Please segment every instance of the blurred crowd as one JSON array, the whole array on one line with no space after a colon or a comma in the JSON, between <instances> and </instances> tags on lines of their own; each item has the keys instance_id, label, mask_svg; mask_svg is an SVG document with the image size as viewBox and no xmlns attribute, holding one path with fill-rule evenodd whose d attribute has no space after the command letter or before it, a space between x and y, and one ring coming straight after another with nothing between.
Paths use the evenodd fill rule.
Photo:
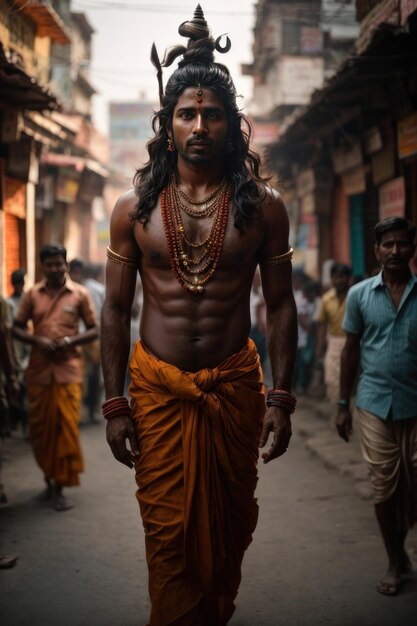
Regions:
<instances>
[{"instance_id":1,"label":"blurred crowd","mask_svg":"<svg viewBox=\"0 0 417 626\"><path fill-rule=\"evenodd\" d=\"M323 269L324 278L322 283L312 278L300 267L293 268L293 287L298 319L298 341L293 383L294 392L298 395L307 394L317 398L325 398L335 406L339 395L340 357L346 335L342 329L347 294L351 286L366 277L354 276L350 267L343 263L329 261ZM260 273L258 269L254 278L251 295L251 318L252 322L251 337L255 342L263 366L267 365L266 322L266 307L262 294Z\"/></svg>"},{"instance_id":2,"label":"blurred crowd","mask_svg":"<svg viewBox=\"0 0 417 626\"><path fill-rule=\"evenodd\" d=\"M329 261L323 269L321 283L311 277L300 267L293 268L293 285L298 321L298 341L293 382L294 391L297 395L308 394L316 398L326 399L334 406L338 405L341 355L345 340L345 334L342 328L348 292L351 286L366 278L354 276L350 267L342 263ZM17 430L34 445L28 423L28 391L26 377L32 346L12 335L12 329L25 307L21 305L25 295L25 269L17 268L10 276L12 292L8 298L0 297L0 438L10 437ZM77 339L93 325L96 330L94 336L99 337L100 322L105 293L103 266L80 259L72 259L64 268L72 282L82 286L88 293L89 306L91 310L90 323L77 318L72 337L64 337L56 348L66 349L73 345L73 340L78 342L82 357L82 408L77 418L81 418L81 424L93 424L101 421L101 404L103 400L103 383L100 359L100 346L98 338L87 342ZM268 366L268 356L266 332L266 306L262 292L261 275L257 267L254 278L250 297L251 329L250 335L256 345L263 367ZM139 338L139 324L142 305L142 287L138 280L131 316L131 347ZM0 568L12 567L18 557L14 555L0 555ZM32 312L26 316L29 321L27 327L28 333L36 333L36 322ZM66 510L74 505L63 499L61 492L56 510ZM0 504L8 501L1 479L1 451L0 447ZM47 494L50 498L50 485L47 479ZM130 380L126 380L126 393ZM63 310L69 310L67 305Z\"/></svg>"}]
</instances>

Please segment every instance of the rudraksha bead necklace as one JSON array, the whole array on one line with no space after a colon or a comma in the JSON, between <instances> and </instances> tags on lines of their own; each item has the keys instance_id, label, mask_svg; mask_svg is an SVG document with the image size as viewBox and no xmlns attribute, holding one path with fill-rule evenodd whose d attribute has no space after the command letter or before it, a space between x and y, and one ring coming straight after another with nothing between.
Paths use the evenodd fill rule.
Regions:
<instances>
[{"instance_id":1,"label":"rudraksha bead necklace","mask_svg":"<svg viewBox=\"0 0 417 626\"><path fill-rule=\"evenodd\" d=\"M226 231L231 197L231 185L222 181L221 185L210 195L214 200L215 209L210 213L214 215L209 234L202 241L192 242L186 234L181 215L182 204L179 200L178 187L174 176L172 177L166 188L161 193L161 210L164 229L168 247L171 268L182 287L191 293L202 294L204 290L204 286L212 277L217 267ZM201 216L189 215L198 219ZM187 201L196 202L187 197ZM210 202L206 197L205 202Z\"/></svg>"}]
</instances>

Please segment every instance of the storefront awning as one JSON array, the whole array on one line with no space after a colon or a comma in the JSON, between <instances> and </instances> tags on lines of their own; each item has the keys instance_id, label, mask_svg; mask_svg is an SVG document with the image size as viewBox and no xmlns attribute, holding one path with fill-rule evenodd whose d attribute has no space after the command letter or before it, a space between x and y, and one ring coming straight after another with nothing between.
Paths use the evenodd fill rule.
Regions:
<instances>
[{"instance_id":1,"label":"storefront awning","mask_svg":"<svg viewBox=\"0 0 417 626\"><path fill-rule=\"evenodd\" d=\"M0 105L8 106L21 110L35 110L39 111L48 109L53 110L59 109L60 105L56 97L48 90L40 85L35 78L31 77L14 63L7 58L3 47L0 41Z\"/></svg>"},{"instance_id":2,"label":"storefront awning","mask_svg":"<svg viewBox=\"0 0 417 626\"><path fill-rule=\"evenodd\" d=\"M37 28L36 32L37 36L50 38L53 42L61 44L67 44L71 43L71 35L60 16L54 9L49 2L29 2L26 0L14 0L14 10L18 10L20 14L25 16L31 21L35 23Z\"/></svg>"},{"instance_id":3,"label":"storefront awning","mask_svg":"<svg viewBox=\"0 0 417 626\"><path fill-rule=\"evenodd\" d=\"M85 170L89 170L101 178L107 178L109 174L108 170L98 162L90 158L73 155L61 154L50 152L41 154L41 163L57 167L73 167L77 172L81 173Z\"/></svg>"},{"instance_id":4,"label":"storefront awning","mask_svg":"<svg viewBox=\"0 0 417 626\"><path fill-rule=\"evenodd\" d=\"M298 110L283 123L279 141L269 148L270 157L280 159L292 152L297 152L310 142L322 138L327 132L332 133L335 127L340 127L369 107L377 106L381 112L383 108L383 94L377 93L376 88L387 84L393 86L395 77L405 72L408 66L416 63L417 55L414 39L407 32L399 33L389 26L383 26L375 35L370 46L361 54L355 54L347 58L341 65L336 73L325 83L324 87L314 92L308 105Z\"/></svg>"}]
</instances>

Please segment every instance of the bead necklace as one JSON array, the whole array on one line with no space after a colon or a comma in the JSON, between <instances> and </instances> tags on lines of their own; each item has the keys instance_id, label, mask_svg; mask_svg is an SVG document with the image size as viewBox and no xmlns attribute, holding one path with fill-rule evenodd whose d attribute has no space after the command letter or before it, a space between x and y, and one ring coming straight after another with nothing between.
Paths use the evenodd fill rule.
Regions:
<instances>
[{"instance_id":1,"label":"bead necklace","mask_svg":"<svg viewBox=\"0 0 417 626\"><path fill-rule=\"evenodd\" d=\"M212 216L216 211L218 207L218 203L220 194L209 204L200 209L196 210L191 207L189 207L182 202L180 196L178 195L176 190L173 190L177 197L177 203L180 209L186 214L193 218L199 219Z\"/></svg>"},{"instance_id":2,"label":"bead necklace","mask_svg":"<svg viewBox=\"0 0 417 626\"><path fill-rule=\"evenodd\" d=\"M191 217L199 219L213 215L217 209L219 200L226 186L226 180L224 179L218 188L203 201L195 202L188 198L179 188L175 180L174 176L172 181L175 181L174 188L174 192L176 196L176 200L178 205L185 213ZM184 195L187 201L191 201L193 206L189 206L184 203ZM192 207L198 205L198 209Z\"/></svg>"},{"instance_id":3,"label":"bead necklace","mask_svg":"<svg viewBox=\"0 0 417 626\"><path fill-rule=\"evenodd\" d=\"M223 179L218 187L205 198L201 200L196 201L191 198L183 191L179 187L174 176L175 183L176 189L181 196L185 200L190 204L196 206L200 206L206 204L220 192L226 184L226 180L224 177Z\"/></svg>"},{"instance_id":4,"label":"bead necklace","mask_svg":"<svg viewBox=\"0 0 417 626\"><path fill-rule=\"evenodd\" d=\"M186 234L181 215L181 208L176 191L177 185L174 177L162 192L161 197L161 210L164 230L167 242L171 268L180 284L185 289L193 293L201 294L204 290L204 286L214 274L218 264L226 230L231 198L231 185L221 183L222 191L216 190L219 195L215 202L216 207L208 236L201 241L195 242L190 241Z\"/></svg>"}]
</instances>

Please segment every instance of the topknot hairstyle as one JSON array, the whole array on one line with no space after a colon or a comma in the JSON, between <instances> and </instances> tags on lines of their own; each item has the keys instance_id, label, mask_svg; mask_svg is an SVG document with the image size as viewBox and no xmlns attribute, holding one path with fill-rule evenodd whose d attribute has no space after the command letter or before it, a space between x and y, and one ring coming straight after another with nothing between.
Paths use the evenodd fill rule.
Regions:
<instances>
[{"instance_id":1,"label":"topknot hairstyle","mask_svg":"<svg viewBox=\"0 0 417 626\"><path fill-rule=\"evenodd\" d=\"M186 88L203 86L214 91L222 101L228 121L228 144L232 149L224 154L225 176L232 186L232 207L235 225L239 230L243 230L244 223L259 211L259 205L265 194L265 182L270 179L260 176L260 157L250 149L251 127L247 119L239 109L236 100L237 96L235 87L227 67L214 61L214 50L223 53L229 51L232 44L227 36L224 48L220 43L223 36L213 40L200 5L198 5L191 20L181 23L178 32L189 40L187 46L181 45L168 49L161 63L155 45L152 46L151 60L157 70L161 108L153 114L152 125L155 135L147 144L149 159L147 163L136 171L133 181L138 199L137 205L131 214L131 220L137 220L146 225L158 201L159 194L168 183L170 175L177 167L177 152L167 151L168 132L171 128L174 110L179 98ZM162 77L162 68L169 66L182 55L177 68L170 77L164 91Z\"/></svg>"},{"instance_id":2,"label":"topknot hairstyle","mask_svg":"<svg viewBox=\"0 0 417 626\"><path fill-rule=\"evenodd\" d=\"M151 60L157 71L157 75L159 86L159 95L161 107L163 104L163 94L162 67L169 67L179 56L183 55L183 59L178 64L178 69L189 63L201 63L206 65L214 63L214 49L221 53L225 53L229 51L231 47L231 42L228 36L226 36L226 44L223 48L220 44L222 35L215 40L211 37L211 33L200 4L198 4L195 10L193 18L180 24L178 31L180 35L189 39L187 47L180 45L167 49L161 63L154 43L151 50ZM221 64L217 64L225 73L229 74L227 67Z\"/></svg>"}]
</instances>

